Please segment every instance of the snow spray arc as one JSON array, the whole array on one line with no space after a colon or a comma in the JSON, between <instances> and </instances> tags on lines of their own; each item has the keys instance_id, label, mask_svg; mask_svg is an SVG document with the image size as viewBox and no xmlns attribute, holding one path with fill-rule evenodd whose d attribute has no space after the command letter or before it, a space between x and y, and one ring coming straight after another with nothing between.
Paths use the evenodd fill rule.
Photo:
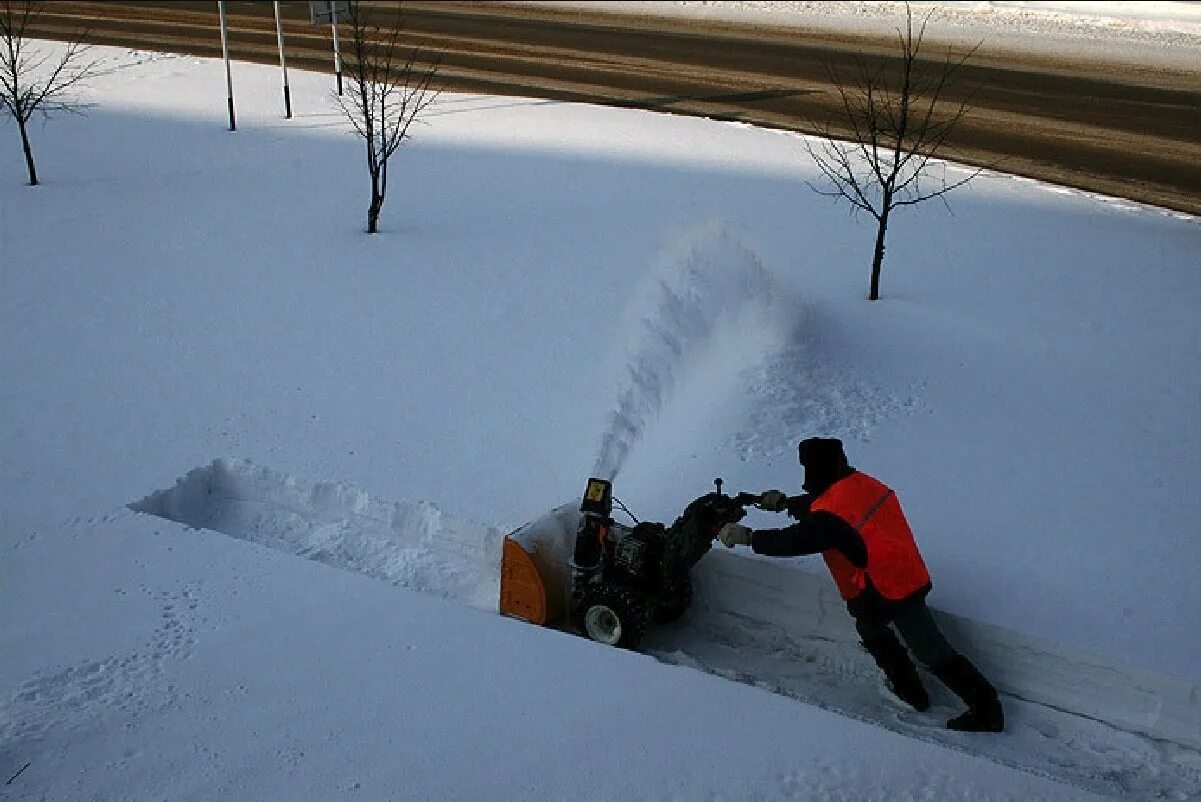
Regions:
<instances>
[{"instance_id":1,"label":"snow spray arc","mask_svg":"<svg viewBox=\"0 0 1201 802\"><path fill-rule=\"evenodd\" d=\"M756 255L747 248L725 222L714 222L693 230L667 251L653 291L648 295L652 302L634 331L624 379L598 449L593 475L612 480L621 468L629 452L668 399L676 380L722 325L750 313L767 313L773 300L772 280Z\"/></svg>"}]
</instances>

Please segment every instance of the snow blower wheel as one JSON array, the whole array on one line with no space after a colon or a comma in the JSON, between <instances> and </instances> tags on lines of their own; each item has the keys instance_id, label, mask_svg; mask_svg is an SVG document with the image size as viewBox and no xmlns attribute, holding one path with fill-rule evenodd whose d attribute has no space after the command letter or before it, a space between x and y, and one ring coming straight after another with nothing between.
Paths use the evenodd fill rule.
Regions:
<instances>
[{"instance_id":1,"label":"snow blower wheel","mask_svg":"<svg viewBox=\"0 0 1201 802\"><path fill-rule=\"evenodd\" d=\"M594 585L583 589L575 606L577 613L577 628L591 640L607 645L636 650L643 638L650 622L650 610L645 600L630 588L602 585Z\"/></svg>"}]
</instances>

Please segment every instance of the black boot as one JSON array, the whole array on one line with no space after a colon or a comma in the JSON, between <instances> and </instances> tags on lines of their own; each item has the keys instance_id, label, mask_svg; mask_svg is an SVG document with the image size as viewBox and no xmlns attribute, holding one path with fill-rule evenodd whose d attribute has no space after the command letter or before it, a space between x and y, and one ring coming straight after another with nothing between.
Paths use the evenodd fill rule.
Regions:
<instances>
[{"instance_id":1,"label":"black boot","mask_svg":"<svg viewBox=\"0 0 1201 802\"><path fill-rule=\"evenodd\" d=\"M931 670L936 677L967 704L969 709L964 713L948 721L946 727L952 730L976 732L1001 732L1004 728L1004 715L995 689L971 662L961 655L957 655Z\"/></svg>"},{"instance_id":2,"label":"black boot","mask_svg":"<svg viewBox=\"0 0 1201 802\"><path fill-rule=\"evenodd\" d=\"M920 712L927 710L930 705L930 700L914 665L905 649L891 630L886 629L884 633L863 641L863 645L883 672L893 693L904 702Z\"/></svg>"}]
</instances>

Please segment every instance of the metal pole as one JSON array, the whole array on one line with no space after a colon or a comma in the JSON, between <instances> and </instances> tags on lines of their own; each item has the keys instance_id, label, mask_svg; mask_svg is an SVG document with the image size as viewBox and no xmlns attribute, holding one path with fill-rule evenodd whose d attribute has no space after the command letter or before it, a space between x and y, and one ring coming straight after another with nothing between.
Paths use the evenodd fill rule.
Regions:
<instances>
[{"instance_id":1,"label":"metal pole","mask_svg":"<svg viewBox=\"0 0 1201 802\"><path fill-rule=\"evenodd\" d=\"M236 131L236 124L229 54L225 7L223 0L218 0L217 4L219 13L222 48L227 80L227 100L230 131Z\"/></svg>"},{"instance_id":2,"label":"metal pole","mask_svg":"<svg viewBox=\"0 0 1201 802\"><path fill-rule=\"evenodd\" d=\"M328 4L330 9L332 29L335 71L336 77L337 93L340 97L343 93L343 85L342 66L338 33L337 8L336 3L331 0Z\"/></svg>"},{"instance_id":3,"label":"metal pole","mask_svg":"<svg viewBox=\"0 0 1201 802\"><path fill-rule=\"evenodd\" d=\"M285 115L289 120L292 116L290 94L285 57L284 40L279 0L274 1L274 8L280 59L281 67L283 75L283 91L285 107Z\"/></svg>"}]
</instances>

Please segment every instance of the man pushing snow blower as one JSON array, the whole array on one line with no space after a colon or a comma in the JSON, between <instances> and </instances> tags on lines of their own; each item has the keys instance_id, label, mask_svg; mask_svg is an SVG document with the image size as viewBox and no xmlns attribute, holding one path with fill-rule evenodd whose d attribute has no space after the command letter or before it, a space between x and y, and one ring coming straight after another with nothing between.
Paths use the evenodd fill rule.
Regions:
<instances>
[{"instance_id":1,"label":"man pushing snow blower","mask_svg":"<svg viewBox=\"0 0 1201 802\"><path fill-rule=\"evenodd\" d=\"M964 731L1001 732L1005 722L996 689L967 658L955 651L938 628L924 600L931 588L930 577L895 493L878 480L849 466L841 441L833 438L810 438L799 442L798 456L805 473L802 496L789 497L777 489L764 492L756 506L772 512L787 511L797 522L783 529L753 531L736 522L724 524L717 537L727 546L748 545L758 554L783 557L821 553L852 616L864 646L881 669L895 695L919 711L927 710L931 702L913 663L891 627L895 627L919 661L969 706L966 712L946 722L949 729Z\"/></svg>"}]
</instances>

